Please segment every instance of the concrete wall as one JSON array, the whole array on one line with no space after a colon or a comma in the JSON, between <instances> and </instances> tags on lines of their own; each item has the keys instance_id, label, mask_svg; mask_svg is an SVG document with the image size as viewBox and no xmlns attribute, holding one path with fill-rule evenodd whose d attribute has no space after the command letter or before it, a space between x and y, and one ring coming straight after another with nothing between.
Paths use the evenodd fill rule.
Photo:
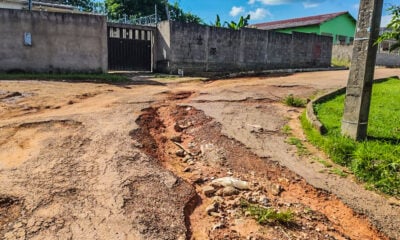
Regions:
<instances>
[{"instance_id":1,"label":"concrete wall","mask_svg":"<svg viewBox=\"0 0 400 240\"><path fill-rule=\"evenodd\" d=\"M329 67L331 60L332 39L329 37L312 34L299 33L287 34L254 29L230 30L230 29L174 22L161 22L158 26L156 68L157 71L172 73L177 73L179 69L184 69L184 73L207 72L222 72L245 71L296 68Z\"/></svg>"},{"instance_id":2,"label":"concrete wall","mask_svg":"<svg viewBox=\"0 0 400 240\"><path fill-rule=\"evenodd\" d=\"M351 62L352 55L353 51L353 45L333 45L332 52L332 59L340 60L343 61L347 62Z\"/></svg>"},{"instance_id":3,"label":"concrete wall","mask_svg":"<svg viewBox=\"0 0 400 240\"><path fill-rule=\"evenodd\" d=\"M378 66L393 67L400 67L400 56L398 53L394 53L384 52L380 50L378 50L376 61L376 65ZM344 46L342 45L334 45L333 47L332 54L332 58L334 58L338 60L341 60L351 62L352 55L353 51L353 45Z\"/></svg>"},{"instance_id":4,"label":"concrete wall","mask_svg":"<svg viewBox=\"0 0 400 240\"><path fill-rule=\"evenodd\" d=\"M45 12L4 9L0 9L0 72L16 71L35 72L103 72L107 71L107 36L106 19L102 16L98 16L78 14ZM32 45L30 46L24 44L24 33L31 33Z\"/></svg>"}]
</instances>

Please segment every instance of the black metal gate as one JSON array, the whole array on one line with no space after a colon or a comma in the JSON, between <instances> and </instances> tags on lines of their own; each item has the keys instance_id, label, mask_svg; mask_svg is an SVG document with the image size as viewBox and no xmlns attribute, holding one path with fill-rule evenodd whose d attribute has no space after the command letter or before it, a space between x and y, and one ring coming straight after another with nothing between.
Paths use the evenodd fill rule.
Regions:
<instances>
[{"instance_id":1,"label":"black metal gate","mask_svg":"<svg viewBox=\"0 0 400 240\"><path fill-rule=\"evenodd\" d=\"M152 71L152 53L153 31L150 27L135 26L118 24L108 24L108 66L109 70L124 71Z\"/></svg>"}]
</instances>

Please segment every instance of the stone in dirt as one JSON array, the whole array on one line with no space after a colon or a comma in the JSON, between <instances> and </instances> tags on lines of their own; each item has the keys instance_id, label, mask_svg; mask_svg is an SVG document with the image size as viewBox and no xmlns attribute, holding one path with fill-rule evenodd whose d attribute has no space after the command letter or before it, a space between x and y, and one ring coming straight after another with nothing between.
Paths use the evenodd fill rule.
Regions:
<instances>
[{"instance_id":1,"label":"stone in dirt","mask_svg":"<svg viewBox=\"0 0 400 240\"><path fill-rule=\"evenodd\" d=\"M219 203L217 202L212 203L211 205L207 206L206 210L207 214L211 215L212 212L218 212L219 207Z\"/></svg>"},{"instance_id":2,"label":"stone in dirt","mask_svg":"<svg viewBox=\"0 0 400 240\"><path fill-rule=\"evenodd\" d=\"M233 187L240 190L250 190L248 182L244 181L231 177L224 177L222 178L216 179L211 182L211 185L215 187L229 187L227 186Z\"/></svg>"},{"instance_id":3,"label":"stone in dirt","mask_svg":"<svg viewBox=\"0 0 400 240\"><path fill-rule=\"evenodd\" d=\"M231 186L230 186L223 188L222 193L223 196L231 196L239 194L239 190L238 190L235 188Z\"/></svg>"},{"instance_id":4,"label":"stone in dirt","mask_svg":"<svg viewBox=\"0 0 400 240\"><path fill-rule=\"evenodd\" d=\"M271 188L270 190L273 195L276 196L280 195L280 193L284 191L283 187L281 185L277 184L273 184L272 183Z\"/></svg>"},{"instance_id":5,"label":"stone in dirt","mask_svg":"<svg viewBox=\"0 0 400 240\"><path fill-rule=\"evenodd\" d=\"M265 196L261 196L259 200L259 203L264 206L270 206L270 200Z\"/></svg>"},{"instance_id":6,"label":"stone in dirt","mask_svg":"<svg viewBox=\"0 0 400 240\"><path fill-rule=\"evenodd\" d=\"M225 227L225 224L223 222L219 222L213 226L212 229L214 231L217 229L221 229Z\"/></svg>"},{"instance_id":7,"label":"stone in dirt","mask_svg":"<svg viewBox=\"0 0 400 240\"><path fill-rule=\"evenodd\" d=\"M181 157L185 157L186 154L184 150L180 149L176 151L176 156Z\"/></svg>"},{"instance_id":8,"label":"stone in dirt","mask_svg":"<svg viewBox=\"0 0 400 240\"><path fill-rule=\"evenodd\" d=\"M170 138L170 140L174 142L181 143L182 143L182 139L181 135L177 135Z\"/></svg>"},{"instance_id":9,"label":"stone in dirt","mask_svg":"<svg viewBox=\"0 0 400 240\"><path fill-rule=\"evenodd\" d=\"M213 195L216 191L217 190L213 187L209 185L205 186L203 189L203 193L208 197L212 197Z\"/></svg>"},{"instance_id":10,"label":"stone in dirt","mask_svg":"<svg viewBox=\"0 0 400 240\"><path fill-rule=\"evenodd\" d=\"M188 155L184 157L183 162L186 163L193 160L194 159L190 156Z\"/></svg>"},{"instance_id":11,"label":"stone in dirt","mask_svg":"<svg viewBox=\"0 0 400 240\"><path fill-rule=\"evenodd\" d=\"M222 203L224 202L224 199L222 197L218 196L214 196L212 199L213 202Z\"/></svg>"}]
</instances>

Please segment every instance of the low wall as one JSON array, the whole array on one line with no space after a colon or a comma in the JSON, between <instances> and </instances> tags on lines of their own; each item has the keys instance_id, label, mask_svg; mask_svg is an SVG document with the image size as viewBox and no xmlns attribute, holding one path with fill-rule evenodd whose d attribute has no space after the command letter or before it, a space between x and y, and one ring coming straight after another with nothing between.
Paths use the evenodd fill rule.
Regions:
<instances>
[{"instance_id":1,"label":"low wall","mask_svg":"<svg viewBox=\"0 0 400 240\"><path fill-rule=\"evenodd\" d=\"M101 16L78 14L31 11L4 9L0 9L0 72L10 72L14 71L31 72L107 72L107 34L106 21L105 17Z\"/></svg>"},{"instance_id":2,"label":"low wall","mask_svg":"<svg viewBox=\"0 0 400 240\"><path fill-rule=\"evenodd\" d=\"M240 30L233 30L200 25L174 22L161 22L158 26L156 66L156 70L169 73L177 73L179 69L183 69L185 73L212 72L253 71L274 69L330 67L331 57L332 39L329 37L312 34L299 33L287 34L269 31L245 28Z\"/></svg>"},{"instance_id":3,"label":"low wall","mask_svg":"<svg viewBox=\"0 0 400 240\"><path fill-rule=\"evenodd\" d=\"M376 63L377 66L394 67L400 67L400 55L382 52L378 52L377 54ZM332 58L349 62L351 62L352 54L353 50L353 46L351 45L346 46L342 45L334 45L332 49Z\"/></svg>"},{"instance_id":4,"label":"low wall","mask_svg":"<svg viewBox=\"0 0 400 240\"><path fill-rule=\"evenodd\" d=\"M333 45L332 50L332 59L334 59L346 62L351 62L353 50L353 45Z\"/></svg>"},{"instance_id":5,"label":"low wall","mask_svg":"<svg viewBox=\"0 0 400 240\"><path fill-rule=\"evenodd\" d=\"M393 67L400 67L400 55L394 54L383 53L379 53L377 54L376 65L380 66Z\"/></svg>"}]
</instances>

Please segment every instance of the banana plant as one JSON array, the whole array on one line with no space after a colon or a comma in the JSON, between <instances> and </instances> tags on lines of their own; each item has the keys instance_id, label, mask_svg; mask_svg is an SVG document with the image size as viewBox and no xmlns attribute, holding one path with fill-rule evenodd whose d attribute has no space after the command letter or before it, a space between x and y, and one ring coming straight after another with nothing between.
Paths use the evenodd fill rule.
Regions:
<instances>
[{"instance_id":1,"label":"banana plant","mask_svg":"<svg viewBox=\"0 0 400 240\"><path fill-rule=\"evenodd\" d=\"M223 25L220 19L220 17L217 13L215 23L212 24L212 26L217 27L226 27L231 29L238 30L244 27L248 26L248 22L250 19L250 15L248 15L245 17L241 16L238 22L237 23L234 21L229 22L225 21Z\"/></svg>"},{"instance_id":2,"label":"banana plant","mask_svg":"<svg viewBox=\"0 0 400 240\"><path fill-rule=\"evenodd\" d=\"M226 22L225 23L228 27L228 28L236 30L238 30L244 27L248 26L248 22L250 19L250 15L248 15L245 17L241 16L239 20L239 22L235 23L237 22L231 21L230 23Z\"/></svg>"}]
</instances>

